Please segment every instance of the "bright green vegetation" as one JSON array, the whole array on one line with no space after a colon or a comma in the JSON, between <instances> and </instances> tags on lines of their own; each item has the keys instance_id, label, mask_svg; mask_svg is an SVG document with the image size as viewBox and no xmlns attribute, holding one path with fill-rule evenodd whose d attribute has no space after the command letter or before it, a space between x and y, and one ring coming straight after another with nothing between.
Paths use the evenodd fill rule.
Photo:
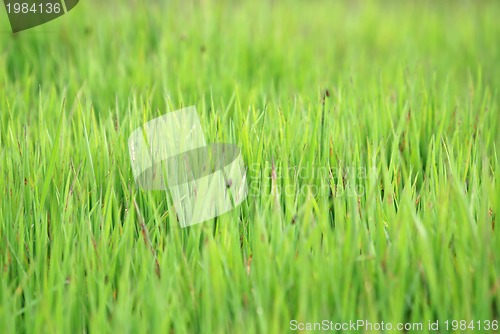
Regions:
<instances>
[{"instance_id":1,"label":"bright green vegetation","mask_svg":"<svg viewBox=\"0 0 500 334\"><path fill-rule=\"evenodd\" d=\"M303 322L365 320L385 323L498 319L500 312L499 149L500 101L500 3L496 1L348 1L344 4L322 1L185 2L167 5L157 1L112 3L83 1L72 12L51 23L13 36L10 32L3 7L0 16L0 333L25 332L76 333L94 332L249 333L288 332L291 318ZM197 107L208 142L234 142L243 150L251 193L243 205L216 220L180 230L169 198L162 192L143 192L134 184L126 141L133 130L152 118L190 104Z\"/></svg>"}]
</instances>

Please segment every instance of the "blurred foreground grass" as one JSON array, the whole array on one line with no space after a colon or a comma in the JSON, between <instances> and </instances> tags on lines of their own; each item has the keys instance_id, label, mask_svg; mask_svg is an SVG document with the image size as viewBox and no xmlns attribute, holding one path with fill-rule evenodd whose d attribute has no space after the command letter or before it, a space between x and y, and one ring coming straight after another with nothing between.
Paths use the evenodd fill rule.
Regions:
<instances>
[{"instance_id":1,"label":"blurred foreground grass","mask_svg":"<svg viewBox=\"0 0 500 334\"><path fill-rule=\"evenodd\" d=\"M287 332L292 318L301 322L365 320L385 323L499 319L500 307L500 244L497 220L500 198L498 174L500 55L500 4L496 1L417 2L409 1L350 1L342 2L318 1L214 1L101 3L87 0L59 20L12 36L2 7L0 14L0 332L249 332ZM235 142L242 150L248 169L249 197L241 207L212 221L186 229L179 229L169 198L162 192L142 192L133 182L126 139L135 128L158 115L189 105L196 105L209 142Z\"/></svg>"}]
</instances>

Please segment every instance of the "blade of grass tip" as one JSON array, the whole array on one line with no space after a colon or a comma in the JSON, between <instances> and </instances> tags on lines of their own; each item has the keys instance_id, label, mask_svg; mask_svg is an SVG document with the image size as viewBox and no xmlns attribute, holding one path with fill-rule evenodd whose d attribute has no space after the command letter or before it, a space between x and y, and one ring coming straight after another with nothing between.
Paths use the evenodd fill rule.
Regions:
<instances>
[{"instance_id":1,"label":"blade of grass tip","mask_svg":"<svg viewBox=\"0 0 500 334\"><path fill-rule=\"evenodd\" d=\"M45 178L42 190L42 195L41 195L39 204L42 205L45 203L46 197L48 193L52 176L54 172L57 155L59 151L58 147L59 145L62 126L63 113L65 106L66 99L64 98L61 108L60 115L56 131L56 135L54 143L51 151L51 155L48 169L44 176ZM41 171L42 173L42 168Z\"/></svg>"},{"instance_id":2,"label":"blade of grass tip","mask_svg":"<svg viewBox=\"0 0 500 334\"><path fill-rule=\"evenodd\" d=\"M82 114L82 123L83 123L85 139L87 152L90 162L90 168L91 166L93 184L95 185L96 179L93 161L91 152L89 140L88 133L86 125L85 119ZM94 112L93 107L92 105L91 111Z\"/></svg>"}]
</instances>

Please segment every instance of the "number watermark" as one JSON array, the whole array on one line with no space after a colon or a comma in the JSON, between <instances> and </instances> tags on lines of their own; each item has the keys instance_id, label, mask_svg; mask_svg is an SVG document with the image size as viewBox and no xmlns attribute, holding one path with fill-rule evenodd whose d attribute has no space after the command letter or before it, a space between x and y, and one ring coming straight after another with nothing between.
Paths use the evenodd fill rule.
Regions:
<instances>
[{"instance_id":1,"label":"number watermark","mask_svg":"<svg viewBox=\"0 0 500 334\"><path fill-rule=\"evenodd\" d=\"M79 0L4 0L4 3L8 18L13 32L17 32L29 29L46 23L65 14L78 4Z\"/></svg>"}]
</instances>

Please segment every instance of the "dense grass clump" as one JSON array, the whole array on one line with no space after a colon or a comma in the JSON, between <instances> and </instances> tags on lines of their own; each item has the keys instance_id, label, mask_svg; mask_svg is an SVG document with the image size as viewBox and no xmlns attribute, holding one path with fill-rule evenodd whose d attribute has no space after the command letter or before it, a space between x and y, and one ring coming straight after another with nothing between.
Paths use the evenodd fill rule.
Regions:
<instances>
[{"instance_id":1,"label":"dense grass clump","mask_svg":"<svg viewBox=\"0 0 500 334\"><path fill-rule=\"evenodd\" d=\"M5 11L0 8L0 333L23 332L78 333L88 332L239 333L288 332L292 319L303 322L364 320L391 323L424 323L439 320L498 320L500 312L499 165L500 86L499 1L255 1L103 2L82 0L78 7L54 22L14 35L10 33ZM208 142L230 142L240 146L248 169L249 196L242 206L214 220L180 230L170 198L163 192L143 192L134 184L126 141L133 130L152 118L188 105L196 105Z\"/></svg>"}]
</instances>

